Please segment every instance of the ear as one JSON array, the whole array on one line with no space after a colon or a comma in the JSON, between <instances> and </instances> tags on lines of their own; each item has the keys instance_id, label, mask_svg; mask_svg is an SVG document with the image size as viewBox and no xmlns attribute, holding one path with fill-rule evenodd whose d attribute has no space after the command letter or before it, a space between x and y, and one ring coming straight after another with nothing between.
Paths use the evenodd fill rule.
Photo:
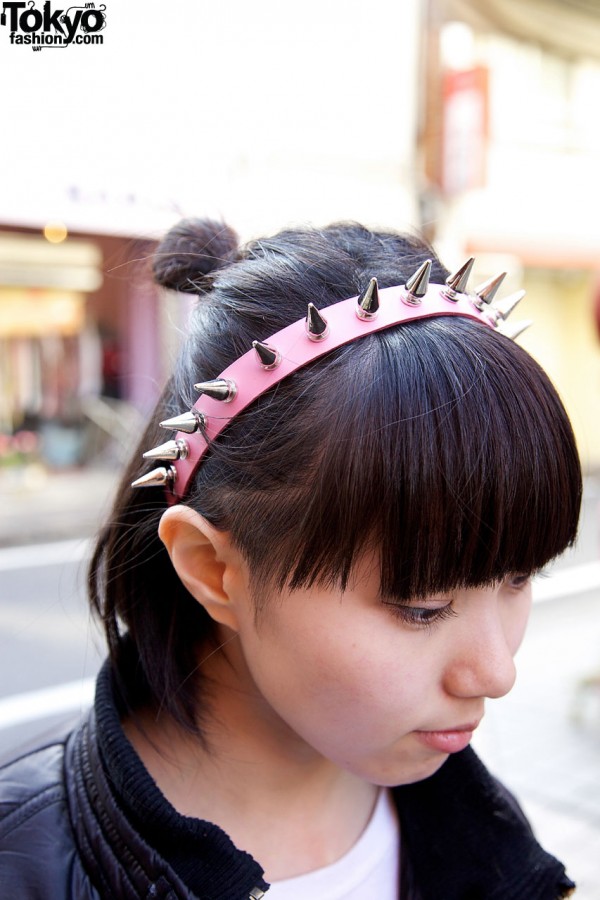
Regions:
<instances>
[{"instance_id":1,"label":"ear","mask_svg":"<svg viewBox=\"0 0 600 900\"><path fill-rule=\"evenodd\" d=\"M244 565L238 550L233 546L229 533L218 530L198 513L186 506L174 505L164 512L160 521L158 533L168 552L172 563L180 579L186 588L206 610L214 621L238 631L238 620L235 599L238 594L238 586L245 584Z\"/></svg>"}]
</instances>

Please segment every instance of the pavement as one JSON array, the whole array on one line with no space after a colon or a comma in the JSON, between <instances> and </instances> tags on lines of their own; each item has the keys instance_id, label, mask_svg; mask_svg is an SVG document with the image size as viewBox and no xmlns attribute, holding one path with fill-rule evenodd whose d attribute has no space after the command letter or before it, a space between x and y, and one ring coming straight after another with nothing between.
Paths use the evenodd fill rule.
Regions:
<instances>
[{"instance_id":1,"label":"pavement","mask_svg":"<svg viewBox=\"0 0 600 900\"><path fill-rule=\"evenodd\" d=\"M524 808L542 845L566 864L568 872L578 885L576 896L582 900L600 900L600 681L594 686L589 680L593 675L600 676L600 590L596 588L573 596L535 603L527 635L517 658L518 681L511 694L501 700L488 702L485 718L475 737L474 746L491 770L513 791Z\"/></svg>"},{"instance_id":2,"label":"pavement","mask_svg":"<svg viewBox=\"0 0 600 900\"><path fill-rule=\"evenodd\" d=\"M0 548L34 544L93 536L110 510L113 497L120 478L118 465L69 469L52 471L36 463L22 468L0 470Z\"/></svg>"},{"instance_id":3,"label":"pavement","mask_svg":"<svg viewBox=\"0 0 600 900\"><path fill-rule=\"evenodd\" d=\"M489 703L486 715L473 744L488 766L516 793L543 845L562 860L578 886L576 897L580 900L600 900L600 478L587 478L579 544L552 569L549 577L534 585L534 607L528 634L517 658L518 684L508 697ZM108 466L51 473L40 470L16 473L0 472L0 548L24 548L42 543L93 536L107 511L119 477L117 467Z\"/></svg>"}]
</instances>

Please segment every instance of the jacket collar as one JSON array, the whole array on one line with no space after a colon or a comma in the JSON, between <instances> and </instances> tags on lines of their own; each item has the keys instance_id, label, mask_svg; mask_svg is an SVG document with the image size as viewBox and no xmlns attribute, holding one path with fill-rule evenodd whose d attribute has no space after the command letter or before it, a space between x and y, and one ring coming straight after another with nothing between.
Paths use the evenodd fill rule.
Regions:
<instances>
[{"instance_id":1,"label":"jacket collar","mask_svg":"<svg viewBox=\"0 0 600 900\"><path fill-rule=\"evenodd\" d=\"M409 857L414 879L424 900L518 900L553 900L569 896L574 888L561 863L542 849L535 839L530 826L513 796L488 772L472 749L468 748L451 756L435 775L424 781L395 789L394 795L400 817L403 846Z\"/></svg>"},{"instance_id":2,"label":"jacket collar","mask_svg":"<svg viewBox=\"0 0 600 900\"><path fill-rule=\"evenodd\" d=\"M171 900L195 900L199 898L230 898L234 900L252 900L262 897L267 888L262 869L250 855L237 849L228 836L214 824L182 816L165 800L124 735L114 699L109 668L105 665L98 678L95 707L84 724L74 733L67 744L65 765L69 806L79 852L86 868L103 897L167 897ZM182 858L189 864L184 874L172 863ZM163 838L161 849L157 850L154 835L160 833ZM193 870L193 891L186 876Z\"/></svg>"}]
</instances>

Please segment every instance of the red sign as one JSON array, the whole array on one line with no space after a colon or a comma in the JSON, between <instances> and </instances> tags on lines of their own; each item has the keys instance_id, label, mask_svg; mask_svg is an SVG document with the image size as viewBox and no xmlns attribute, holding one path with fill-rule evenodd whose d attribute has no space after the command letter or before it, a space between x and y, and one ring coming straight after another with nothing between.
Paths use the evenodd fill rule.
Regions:
<instances>
[{"instance_id":1,"label":"red sign","mask_svg":"<svg viewBox=\"0 0 600 900\"><path fill-rule=\"evenodd\" d=\"M448 70L443 77L443 97L442 188L444 193L452 195L484 186L486 181L486 164L488 133L488 70L482 66L466 70Z\"/></svg>"}]
</instances>

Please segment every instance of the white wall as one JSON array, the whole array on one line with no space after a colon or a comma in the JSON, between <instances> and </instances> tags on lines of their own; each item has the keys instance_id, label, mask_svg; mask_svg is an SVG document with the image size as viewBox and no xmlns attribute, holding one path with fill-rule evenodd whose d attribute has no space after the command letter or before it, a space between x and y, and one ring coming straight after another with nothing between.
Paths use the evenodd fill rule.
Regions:
<instances>
[{"instance_id":1,"label":"white wall","mask_svg":"<svg viewBox=\"0 0 600 900\"><path fill-rule=\"evenodd\" d=\"M224 215L246 235L292 222L325 221L342 216L401 226L415 223L413 163L418 26L422 0L373 0L369 5L353 0L305 0L295 5L267 0L207 4L196 0L107 0L104 45L41 49L9 45L8 28L0 28L3 138L0 147L0 220L39 221L69 217L72 228L85 223L100 228L137 221L145 233L155 233L182 213ZM76 184L81 194L75 203L65 201L65 186Z\"/></svg>"}]
</instances>

